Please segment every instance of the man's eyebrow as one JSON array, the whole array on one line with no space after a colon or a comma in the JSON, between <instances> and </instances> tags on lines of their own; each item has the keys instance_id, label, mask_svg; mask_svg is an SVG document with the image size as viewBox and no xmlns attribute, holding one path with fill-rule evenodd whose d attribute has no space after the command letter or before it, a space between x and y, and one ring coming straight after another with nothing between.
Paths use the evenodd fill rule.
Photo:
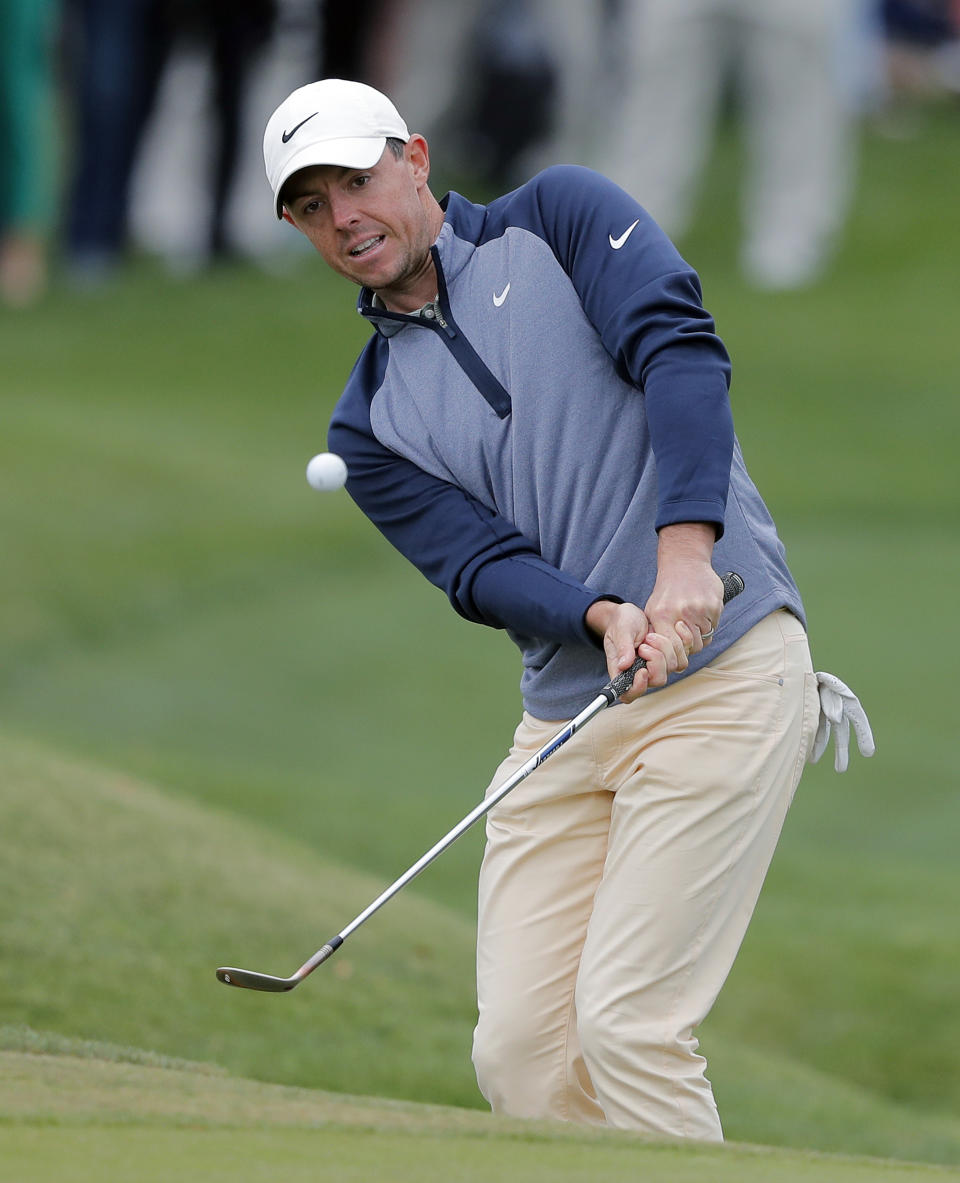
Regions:
<instances>
[{"instance_id":1,"label":"man's eyebrow","mask_svg":"<svg viewBox=\"0 0 960 1183\"><path fill-rule=\"evenodd\" d=\"M282 192L284 199L292 201L316 192L320 186L318 181L307 182L305 178L298 183L296 177L292 177L284 186ZM342 166L323 166L334 170L331 177L335 180L339 180L348 174L361 173L369 170L359 169Z\"/></svg>"}]
</instances>

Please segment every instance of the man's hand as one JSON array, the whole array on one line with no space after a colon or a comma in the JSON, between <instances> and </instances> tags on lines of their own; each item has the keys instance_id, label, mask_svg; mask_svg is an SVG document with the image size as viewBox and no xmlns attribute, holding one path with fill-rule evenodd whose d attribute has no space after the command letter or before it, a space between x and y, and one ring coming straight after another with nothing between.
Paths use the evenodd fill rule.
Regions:
<instances>
[{"instance_id":1,"label":"man's hand","mask_svg":"<svg viewBox=\"0 0 960 1183\"><path fill-rule=\"evenodd\" d=\"M632 689L622 696L622 701L629 702L641 696L648 688L663 686L669 674L686 668L686 657L681 667L675 647L667 638L651 631L647 615L634 604L597 601L587 610L585 619L588 628L602 638L609 677L614 678L632 665L639 655L648 663L635 677Z\"/></svg>"},{"instance_id":2,"label":"man's hand","mask_svg":"<svg viewBox=\"0 0 960 1183\"><path fill-rule=\"evenodd\" d=\"M665 527L660 532L658 550L658 572L655 587L644 609L651 629L667 640L677 655L677 669L685 670L690 655L698 653L710 642L723 610L723 583L710 564L716 530L707 523L683 523Z\"/></svg>"},{"instance_id":3,"label":"man's hand","mask_svg":"<svg viewBox=\"0 0 960 1183\"><path fill-rule=\"evenodd\" d=\"M622 696L622 701L633 701L652 687L664 686L669 675L687 669L689 656L700 652L710 642L723 608L723 582L710 566L715 535L714 526L703 523L685 523L661 529L658 550L658 573L654 590L644 610L633 604L596 601L588 610L585 618L588 628L602 638L611 680L631 666L639 655L647 662L647 668L638 672L631 690Z\"/></svg>"}]
</instances>

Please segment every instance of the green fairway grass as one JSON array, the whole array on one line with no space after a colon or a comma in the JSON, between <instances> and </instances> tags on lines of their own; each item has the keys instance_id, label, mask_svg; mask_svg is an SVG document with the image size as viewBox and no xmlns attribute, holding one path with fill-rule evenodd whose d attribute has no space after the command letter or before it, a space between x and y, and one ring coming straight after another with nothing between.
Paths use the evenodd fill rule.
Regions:
<instances>
[{"instance_id":1,"label":"green fairway grass","mask_svg":"<svg viewBox=\"0 0 960 1183\"><path fill-rule=\"evenodd\" d=\"M237 267L181 282L141 260L115 286L85 298L58 290L35 310L0 316L0 1022L56 1051L58 1039L102 1041L221 1067L232 1088L239 1079L480 1109L472 1068L474 894L482 834L468 834L291 996L228 991L212 975L219 963L288 975L478 802L519 717L519 663L506 637L467 624L365 524L345 494L318 495L305 486L304 464L324 443L329 413L366 331L353 309L354 292L309 259L283 278ZM871 715L879 751L838 778L829 755L806 772L739 962L701 1036L728 1136L735 1141L943 1163L960 1163L960 942L955 921L960 820L954 714L954 590L960 577L956 269L960 240L946 162L957 157L960 122L950 110L930 113L915 139L866 138L858 203L834 274L810 290L772 297L746 288L734 268L734 172L728 159L713 169L698 230L684 244L734 358L733 406L746 459L776 517L807 606L815 664L850 682ZM154 1150L213 1165L274 1156L297 1172L313 1132L251 1129L204 1128L50 1118L35 1111L0 1132L53 1178L58 1157L81 1161L84 1140L122 1164ZM559 1170L596 1145L510 1138L476 1151L483 1168L520 1180L534 1147ZM447 1134L426 1146L392 1128L370 1150L397 1162L441 1160ZM817 1158L757 1159L812 1172ZM7 1036L11 1056L24 1053L26 1036ZM344 1155L357 1130L336 1128ZM716 1163L754 1163L742 1150Z\"/></svg>"},{"instance_id":2,"label":"green fairway grass","mask_svg":"<svg viewBox=\"0 0 960 1183\"><path fill-rule=\"evenodd\" d=\"M383 1179L395 1183L477 1183L497 1175L522 1183L556 1180L590 1183L625 1183L638 1177L658 1183L693 1183L707 1177L719 1183L799 1183L827 1179L843 1183L930 1183L958 1175L934 1166L741 1146L699 1147L650 1143L629 1135L552 1124L509 1121L467 1111L262 1084L219 1073L202 1064L143 1062L132 1049L87 1048L63 1042L59 1054L0 1051L0 1156L22 1183L42 1183L63 1176L80 1183L101 1183L105 1179L135 1178L145 1183L170 1180L328 1180L346 1183Z\"/></svg>"}]
</instances>

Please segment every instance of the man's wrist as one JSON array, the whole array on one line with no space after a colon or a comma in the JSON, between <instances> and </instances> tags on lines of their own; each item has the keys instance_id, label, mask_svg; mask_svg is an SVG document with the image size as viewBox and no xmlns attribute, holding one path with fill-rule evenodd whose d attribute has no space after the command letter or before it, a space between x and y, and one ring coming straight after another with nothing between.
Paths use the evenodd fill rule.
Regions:
<instances>
[{"instance_id":1,"label":"man's wrist","mask_svg":"<svg viewBox=\"0 0 960 1183\"><path fill-rule=\"evenodd\" d=\"M597 598L587 609L584 615L584 621L587 631L601 643L616 609L623 601L616 597L603 595Z\"/></svg>"},{"instance_id":2,"label":"man's wrist","mask_svg":"<svg viewBox=\"0 0 960 1183\"><path fill-rule=\"evenodd\" d=\"M699 562L710 563L716 539L716 528L712 523L700 522L673 523L660 529L658 537L658 567L673 561Z\"/></svg>"}]
</instances>

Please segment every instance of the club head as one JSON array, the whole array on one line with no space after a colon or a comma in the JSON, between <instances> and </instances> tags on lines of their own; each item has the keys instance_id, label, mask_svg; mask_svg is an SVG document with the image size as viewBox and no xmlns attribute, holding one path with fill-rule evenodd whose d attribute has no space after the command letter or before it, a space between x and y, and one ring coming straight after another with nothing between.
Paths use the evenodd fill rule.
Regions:
<instances>
[{"instance_id":1,"label":"club head","mask_svg":"<svg viewBox=\"0 0 960 1183\"><path fill-rule=\"evenodd\" d=\"M221 967L216 970L216 975L219 981L227 985L268 992L286 992L292 990L302 979L298 976L283 978L233 967Z\"/></svg>"}]
</instances>

